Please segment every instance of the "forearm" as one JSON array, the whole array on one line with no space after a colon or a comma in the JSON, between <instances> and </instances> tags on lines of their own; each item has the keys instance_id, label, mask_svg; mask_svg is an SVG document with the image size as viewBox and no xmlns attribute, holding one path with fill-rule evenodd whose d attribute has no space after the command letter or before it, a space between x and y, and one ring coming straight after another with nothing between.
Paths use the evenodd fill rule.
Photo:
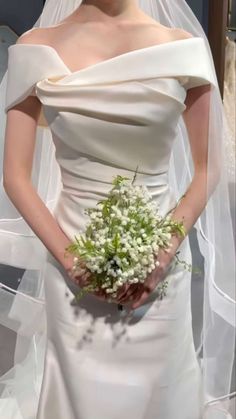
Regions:
<instances>
[{"instance_id":1,"label":"forearm","mask_svg":"<svg viewBox=\"0 0 236 419\"><path fill-rule=\"evenodd\" d=\"M203 172L195 176L192 181L188 188L183 197L172 213L171 216L172 219L178 221L183 222L184 228L187 235L190 231L203 211L207 203L206 173ZM172 248L175 252L179 246L184 239L184 237L179 236L173 236L172 240L173 246Z\"/></svg>"},{"instance_id":2,"label":"forearm","mask_svg":"<svg viewBox=\"0 0 236 419\"><path fill-rule=\"evenodd\" d=\"M21 179L17 180L13 180L4 185L7 194L14 205L30 227L43 243L52 255L63 265L65 269L69 269L72 265L72 257L65 258L65 248L70 242L69 238L64 234L56 220L38 195L30 181Z\"/></svg>"},{"instance_id":3,"label":"forearm","mask_svg":"<svg viewBox=\"0 0 236 419\"><path fill-rule=\"evenodd\" d=\"M206 172L202 172L195 175L184 196L176 207L171 214L171 218L176 221L183 222L186 234L187 235L192 228L203 211L207 203L207 181ZM174 256L185 237L178 235L172 235L170 252L161 251L158 258L160 262L164 269L170 262Z\"/></svg>"}]
</instances>

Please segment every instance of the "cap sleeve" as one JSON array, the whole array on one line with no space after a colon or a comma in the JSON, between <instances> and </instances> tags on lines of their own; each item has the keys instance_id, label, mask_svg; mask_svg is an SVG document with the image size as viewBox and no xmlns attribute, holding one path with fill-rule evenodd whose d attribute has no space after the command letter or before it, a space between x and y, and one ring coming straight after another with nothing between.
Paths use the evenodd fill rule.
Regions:
<instances>
[{"instance_id":1,"label":"cap sleeve","mask_svg":"<svg viewBox=\"0 0 236 419\"><path fill-rule=\"evenodd\" d=\"M182 86L187 90L198 86L210 84L215 87L218 85L213 61L212 56L210 50L208 51L206 43L203 38L189 38L193 41L191 47L182 58L184 59L182 60L180 56L178 60L182 61L179 65L180 67L180 75L183 74L181 81Z\"/></svg>"},{"instance_id":2,"label":"cap sleeve","mask_svg":"<svg viewBox=\"0 0 236 419\"><path fill-rule=\"evenodd\" d=\"M46 45L18 44L8 47L8 62L7 85L6 91L5 112L6 112L11 108L24 100L29 96L35 96L35 86L37 82L48 77L64 75L69 73L68 69L58 57L55 50L53 48Z\"/></svg>"}]
</instances>

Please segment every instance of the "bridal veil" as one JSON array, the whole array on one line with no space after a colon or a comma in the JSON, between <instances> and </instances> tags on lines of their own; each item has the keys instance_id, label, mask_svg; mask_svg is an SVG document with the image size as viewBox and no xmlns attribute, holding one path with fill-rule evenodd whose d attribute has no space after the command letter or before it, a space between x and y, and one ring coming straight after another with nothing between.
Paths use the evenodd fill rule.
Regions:
<instances>
[{"instance_id":1,"label":"bridal veil","mask_svg":"<svg viewBox=\"0 0 236 419\"><path fill-rule=\"evenodd\" d=\"M235 337L235 249L232 218L230 212L227 171L227 156L224 151L228 133L210 48L203 29L191 10L184 0L139 0L140 7L148 14L165 26L182 28L195 36L204 38L215 83L211 85L209 121L208 174L207 178L208 204L195 225L199 249L204 259L204 269L198 277L204 282L204 295L203 304L199 309L203 314L203 321L200 345L197 349L202 369L205 399L205 419L228 418L230 400L236 396L235 392L231 394L231 383L234 359ZM23 269L24 273L16 290L8 286L7 278L3 278L0 288L0 324L16 332L16 344L13 368L0 378L1 387L0 416L5 417L4 412L11 411L9 418L18 418L19 411L23 419L30 418L29 412L34 412L37 406L41 384L46 336L45 307L43 282L46 257L46 249L32 231L8 199L1 180L0 191L0 263ZM59 169L55 158L54 147L49 129L43 125L37 127L37 138L32 177L33 184L49 209L53 209L61 188ZM170 182L178 199L184 194L193 176L193 166L186 127L182 118L178 125L178 133L171 156L169 176ZM35 26L46 27L56 24L80 6L82 0L47 0L42 13ZM0 118L2 130L1 134L0 163L3 155L4 129L6 120L5 103L8 75L6 71L0 86ZM212 180L216 172L220 174L216 189L212 192Z\"/></svg>"}]
</instances>

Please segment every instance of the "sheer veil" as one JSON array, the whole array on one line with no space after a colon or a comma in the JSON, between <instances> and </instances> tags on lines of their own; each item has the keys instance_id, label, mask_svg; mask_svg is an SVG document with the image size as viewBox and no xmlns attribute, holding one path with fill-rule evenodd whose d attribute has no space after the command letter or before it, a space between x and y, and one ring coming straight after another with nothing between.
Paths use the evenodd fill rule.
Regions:
<instances>
[{"instance_id":1,"label":"sheer veil","mask_svg":"<svg viewBox=\"0 0 236 419\"><path fill-rule=\"evenodd\" d=\"M225 149L227 131L221 98L217 82L210 48L202 27L184 0L139 0L140 8L165 26L182 28L195 36L204 38L215 83L211 88L209 124L208 173L207 187L209 200L206 207L195 225L199 249L204 259L204 271L200 274L204 284L204 304L199 308L203 314L201 342L197 350L202 369L205 401L204 419L229 418L230 402L236 395L230 392L234 358L235 331L235 249L232 220L230 210ZM1 180L0 191L0 263L23 269L24 273L16 290L7 285L7 278L3 278L0 288L0 323L16 333L16 344L13 368L0 378L1 389L0 410L0 417L29 418L35 417L42 377L46 334L44 291L43 282L46 250L10 202L6 195ZM36 189L48 208L53 209L61 187L59 171L54 152L54 147L49 129L40 125L37 129L37 140L32 177ZM187 131L182 117L178 125L178 133L171 156L169 176L170 182L178 199L184 194L193 176L193 167ZM80 6L82 0L47 0L42 13L35 26L46 27L56 24ZM1 126L5 127L6 114L4 110L7 81L7 71L0 86L0 114ZM212 182L215 178L215 174L220 174L216 189L212 190ZM4 128L1 133L2 144L4 140ZM0 161L2 157L2 147Z\"/></svg>"}]
</instances>

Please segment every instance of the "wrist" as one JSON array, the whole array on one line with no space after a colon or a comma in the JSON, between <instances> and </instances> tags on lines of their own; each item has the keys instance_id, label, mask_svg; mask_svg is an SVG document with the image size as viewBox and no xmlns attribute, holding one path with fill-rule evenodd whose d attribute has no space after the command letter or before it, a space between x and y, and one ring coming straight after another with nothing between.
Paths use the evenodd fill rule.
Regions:
<instances>
[{"instance_id":1,"label":"wrist","mask_svg":"<svg viewBox=\"0 0 236 419\"><path fill-rule=\"evenodd\" d=\"M62 266L66 270L72 269L74 256L67 250L66 250L71 244L71 240L63 233L62 237L60 238L56 244L54 249L53 250L53 255Z\"/></svg>"},{"instance_id":2,"label":"wrist","mask_svg":"<svg viewBox=\"0 0 236 419\"><path fill-rule=\"evenodd\" d=\"M70 277L73 278L76 276L84 274L86 271L86 267L84 263L85 262L79 261L79 260L77 256L76 258L75 255L69 254L67 254L64 259L63 263L62 264L65 270Z\"/></svg>"},{"instance_id":3,"label":"wrist","mask_svg":"<svg viewBox=\"0 0 236 419\"><path fill-rule=\"evenodd\" d=\"M65 252L59 256L59 261L63 267L68 273L71 272L74 264L74 256L71 254L69 254Z\"/></svg>"},{"instance_id":4,"label":"wrist","mask_svg":"<svg viewBox=\"0 0 236 419\"><path fill-rule=\"evenodd\" d=\"M157 269L160 275L164 275L168 269L175 255L175 252L172 252L172 250L166 251L168 250L160 250L158 253L156 260L159 262Z\"/></svg>"}]
</instances>

